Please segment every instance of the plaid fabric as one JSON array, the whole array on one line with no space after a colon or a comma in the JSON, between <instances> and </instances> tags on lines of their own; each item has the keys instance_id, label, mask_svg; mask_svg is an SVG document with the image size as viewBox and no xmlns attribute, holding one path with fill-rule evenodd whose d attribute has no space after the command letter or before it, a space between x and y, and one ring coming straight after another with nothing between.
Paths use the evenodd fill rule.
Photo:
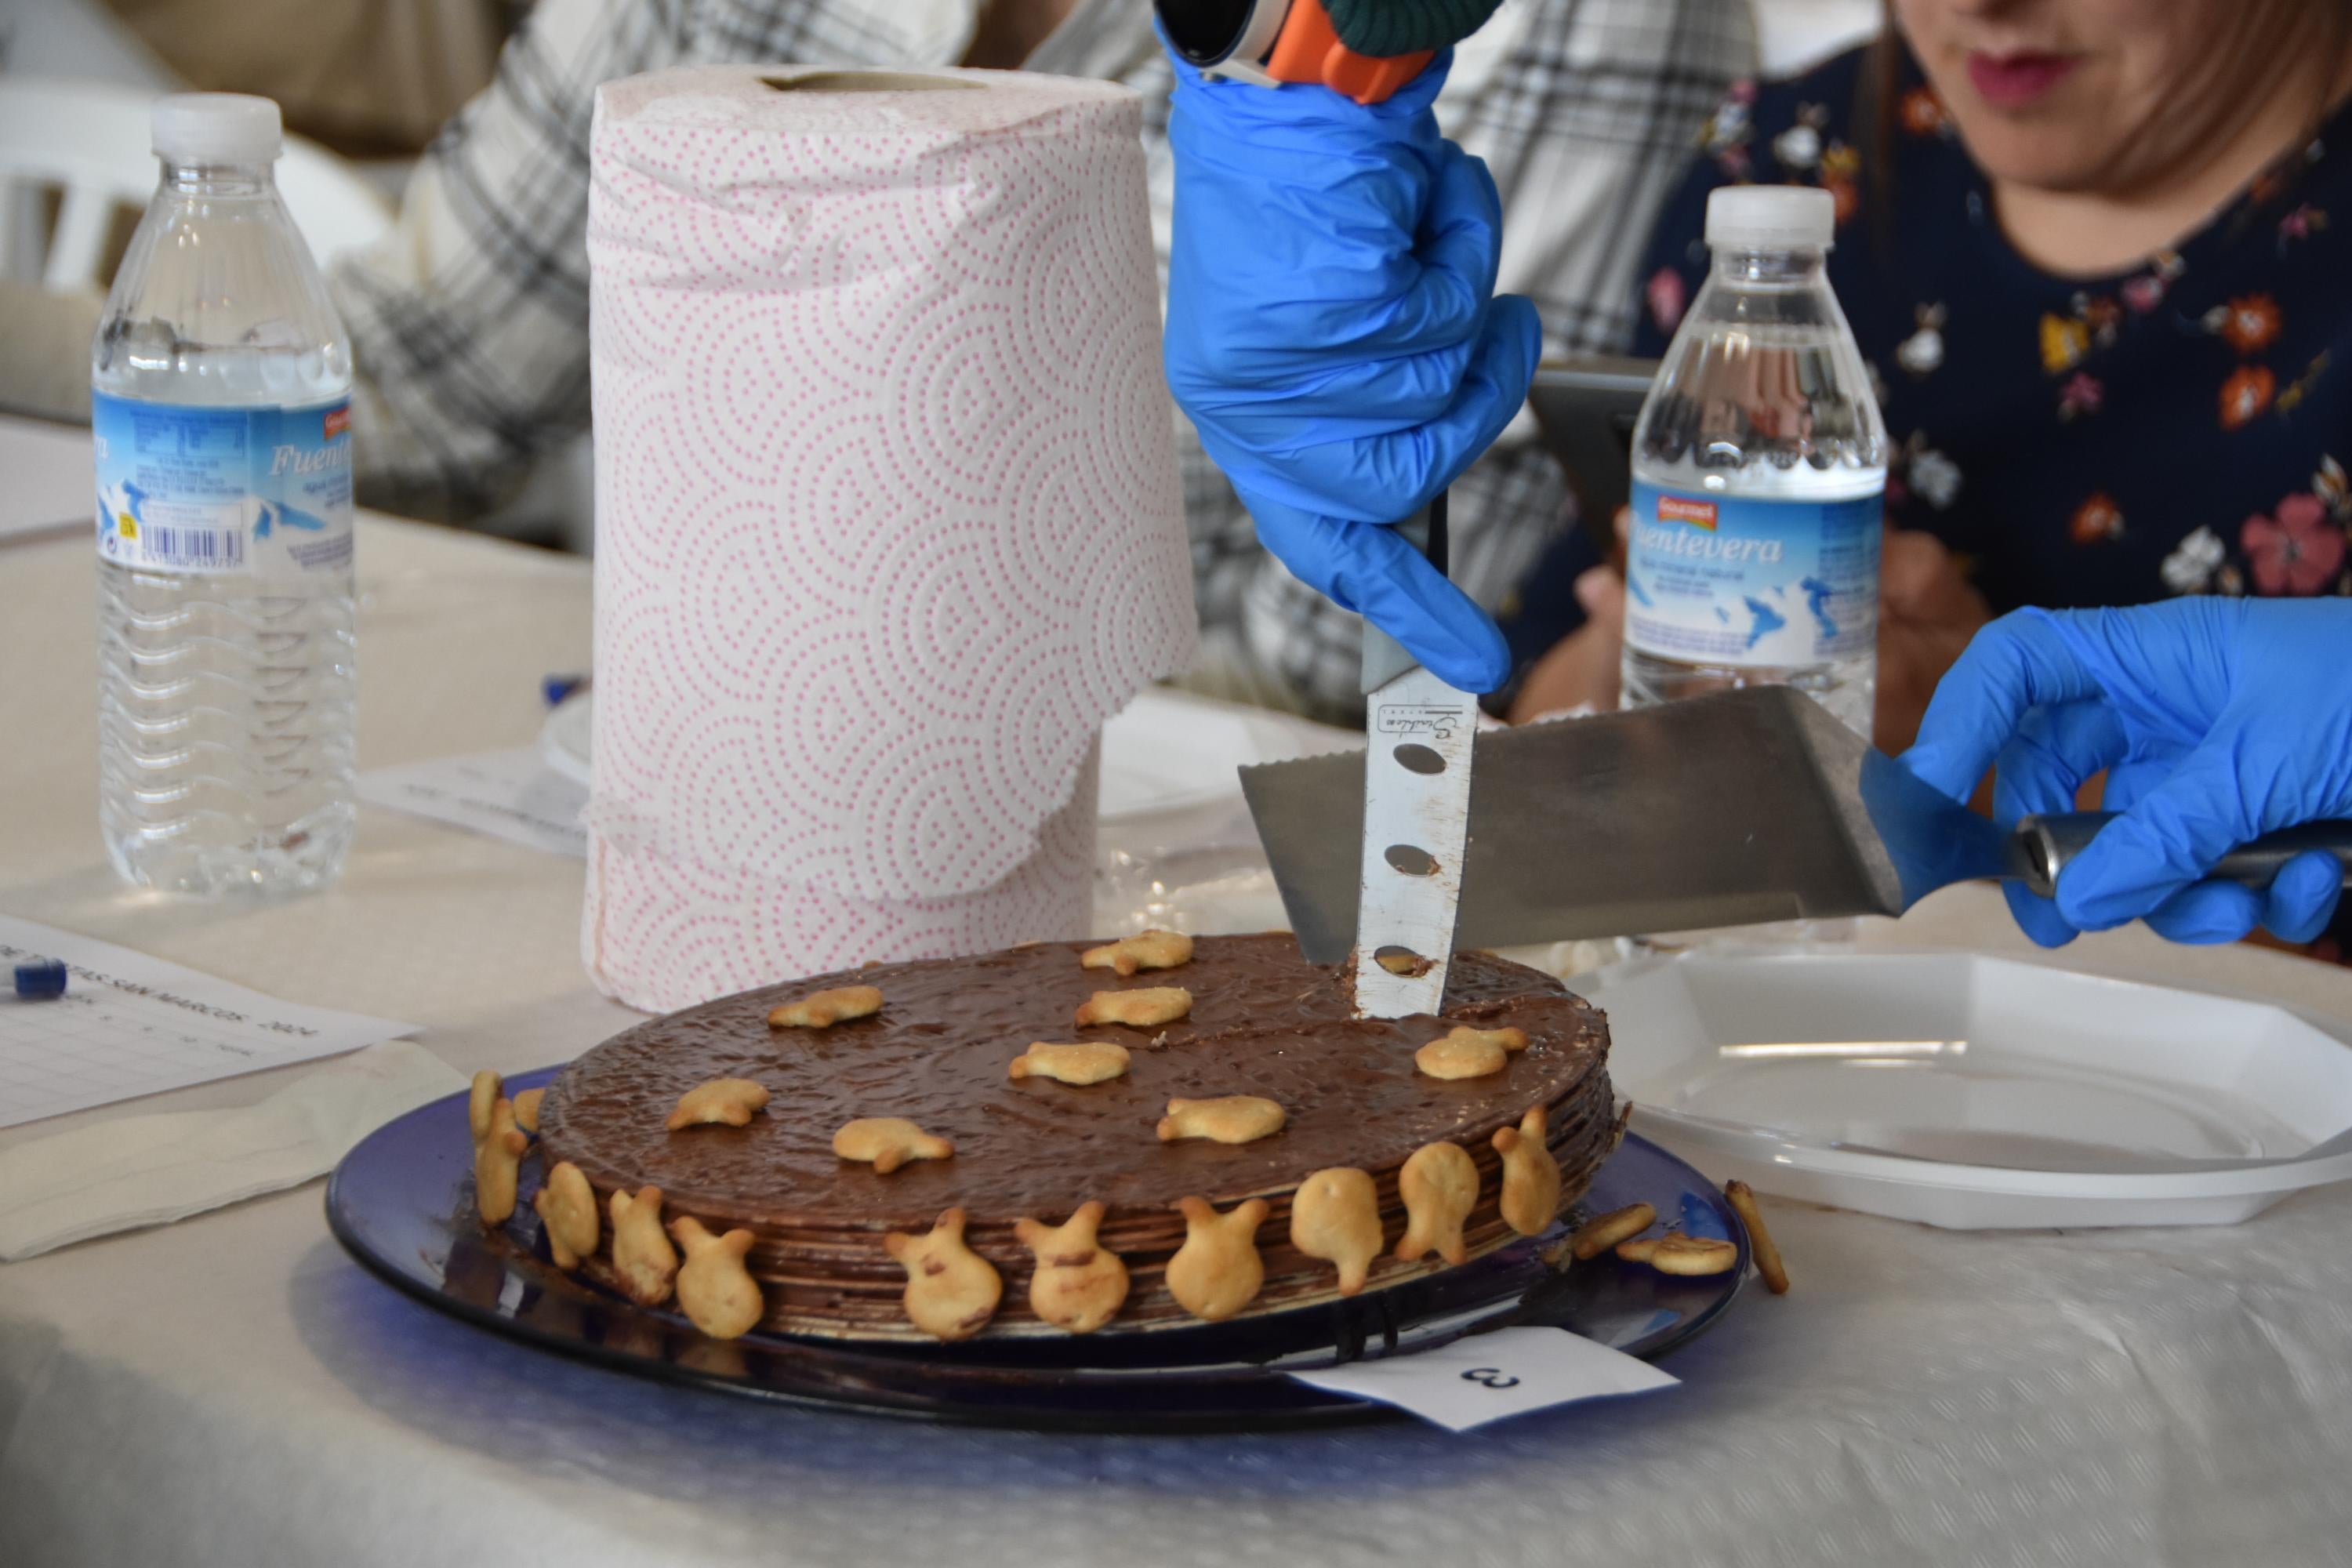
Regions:
<instances>
[{"instance_id":1,"label":"plaid fabric","mask_svg":"<svg viewBox=\"0 0 2352 1568\"><path fill-rule=\"evenodd\" d=\"M497 504L538 458L587 428L586 148L595 86L605 79L679 64L753 60L850 67L952 65L970 46L984 0L541 0L502 55L496 81L443 132L413 177L394 235L333 268L329 284L354 341L357 480L367 503L419 515L465 517ZM1493 168L1507 212L1501 288L1532 296L1545 319L1549 353L1616 350L1632 338L1636 266L1650 226L1717 101L1754 63L1748 0L1511 0L1458 54L1438 110L1448 132ZM1247 514L1185 429L1181 442L1205 652L1195 685L1339 721L1359 717L1357 621L1299 584L1257 546ZM1567 489L1524 419L1452 491L1454 576L1484 603L1496 606L1550 538L1571 521ZM1164 268L1172 176L1164 137L1169 76L1144 0L1079 0L1071 16L1029 59L1031 69L1119 80L1144 92L1154 225Z\"/></svg>"}]
</instances>

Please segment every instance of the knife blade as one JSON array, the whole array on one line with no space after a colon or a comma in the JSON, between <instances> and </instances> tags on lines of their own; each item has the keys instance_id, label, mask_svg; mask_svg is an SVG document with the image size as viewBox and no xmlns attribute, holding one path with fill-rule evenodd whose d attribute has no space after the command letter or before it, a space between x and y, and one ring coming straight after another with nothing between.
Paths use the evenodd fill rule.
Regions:
<instances>
[{"instance_id":1,"label":"knife blade","mask_svg":"<svg viewBox=\"0 0 2352 1568\"><path fill-rule=\"evenodd\" d=\"M2043 893L2106 818L2096 813L2027 818L2007 832L1921 783L1794 689L1763 686L1583 720L1531 725L1478 735L1455 936L1458 949L1866 914L1897 914L1956 880L2013 878ZM1351 796L1357 757L1343 754L1242 769L1243 786L1302 949L1313 963L1339 963L1356 930L1363 843ZM2260 887L2294 854L2322 848L2352 858L2352 823L2329 821L2265 836L2225 858L2213 874Z\"/></svg>"},{"instance_id":2,"label":"knife blade","mask_svg":"<svg viewBox=\"0 0 2352 1568\"><path fill-rule=\"evenodd\" d=\"M1440 1012L1452 953L1468 826L1477 708L1475 697L1446 685L1378 628L1366 624L1363 654L1369 745L1360 763L1361 788L1351 926L1356 1016L1387 1018ZM1426 514L1399 527L1443 574L1448 562L1445 499L1441 492Z\"/></svg>"}]
</instances>

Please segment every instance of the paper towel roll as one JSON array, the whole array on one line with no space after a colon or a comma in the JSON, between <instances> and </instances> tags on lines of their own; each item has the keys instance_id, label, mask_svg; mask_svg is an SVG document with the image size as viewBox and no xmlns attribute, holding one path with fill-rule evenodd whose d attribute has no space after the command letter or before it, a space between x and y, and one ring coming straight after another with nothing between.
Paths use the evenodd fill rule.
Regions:
<instances>
[{"instance_id":1,"label":"paper towel roll","mask_svg":"<svg viewBox=\"0 0 2352 1568\"><path fill-rule=\"evenodd\" d=\"M598 984L626 1002L666 1010L743 986L882 958L938 956L1084 929L1092 856L1092 750L1101 723L1141 686L1190 658L1193 623L1171 406L1159 369L1159 322L1136 95L1114 85L977 70L888 76L707 66L608 83L597 93L588 237L597 481L596 681L586 960Z\"/></svg>"}]
</instances>

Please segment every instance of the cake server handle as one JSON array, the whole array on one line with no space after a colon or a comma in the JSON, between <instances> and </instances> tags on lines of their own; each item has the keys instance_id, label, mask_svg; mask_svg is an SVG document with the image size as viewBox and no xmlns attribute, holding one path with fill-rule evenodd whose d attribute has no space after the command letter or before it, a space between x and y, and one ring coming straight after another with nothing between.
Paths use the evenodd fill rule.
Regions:
<instances>
[{"instance_id":1,"label":"cake server handle","mask_svg":"<svg viewBox=\"0 0 2352 1568\"><path fill-rule=\"evenodd\" d=\"M2257 889L2267 888L2285 862L2313 850L2332 853L2346 866L2347 882L2352 882L2352 820L2332 819L2310 823L2264 835L2224 856L2207 874L2210 879L2238 882ZM2060 875L2117 813L2088 812L2021 817L2014 829L2028 873L2021 880L2034 894L2053 898Z\"/></svg>"}]
</instances>

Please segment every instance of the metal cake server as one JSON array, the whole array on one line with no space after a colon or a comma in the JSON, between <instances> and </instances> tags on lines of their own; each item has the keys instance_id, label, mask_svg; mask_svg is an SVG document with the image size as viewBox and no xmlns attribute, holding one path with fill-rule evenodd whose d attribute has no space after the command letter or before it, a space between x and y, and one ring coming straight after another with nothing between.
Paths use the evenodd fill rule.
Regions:
<instances>
[{"instance_id":1,"label":"metal cake server","mask_svg":"<svg viewBox=\"0 0 2352 1568\"><path fill-rule=\"evenodd\" d=\"M1391 1018L1440 1012L1454 937L1457 904L1463 884L1477 708L1475 698L1444 684L1384 633L1368 624L1364 627L1363 687L1367 696L1367 732L1373 742L1360 764L1349 755L1345 764L1361 769L1360 814L1352 813L1355 874L1349 892L1345 939L1334 931L1320 963L1337 962L1354 948L1355 1011L1359 1017ZM1447 555L1445 498L1441 492L1424 517L1399 526L1443 574Z\"/></svg>"},{"instance_id":2,"label":"metal cake server","mask_svg":"<svg viewBox=\"0 0 2352 1568\"><path fill-rule=\"evenodd\" d=\"M1459 949L1862 914L1899 914L1934 890L1958 880L2014 878L2044 893L2108 817L2095 813L2027 818L2007 832L1925 784L1792 688L1760 686L1610 715L1489 731L1475 742L1477 785L1459 863ZM1357 931L1359 889L1394 890L1370 875L1390 818L1360 836L1351 776L1363 764L1370 795L1406 738L1374 731L1370 765L1349 753L1242 769L1243 784L1301 947L1312 962L1341 960ZM2332 820L2267 835L2225 858L2212 874L2262 888L2292 856L2317 848L2352 858L2352 822ZM1389 930L1377 910L1365 928Z\"/></svg>"}]
</instances>

